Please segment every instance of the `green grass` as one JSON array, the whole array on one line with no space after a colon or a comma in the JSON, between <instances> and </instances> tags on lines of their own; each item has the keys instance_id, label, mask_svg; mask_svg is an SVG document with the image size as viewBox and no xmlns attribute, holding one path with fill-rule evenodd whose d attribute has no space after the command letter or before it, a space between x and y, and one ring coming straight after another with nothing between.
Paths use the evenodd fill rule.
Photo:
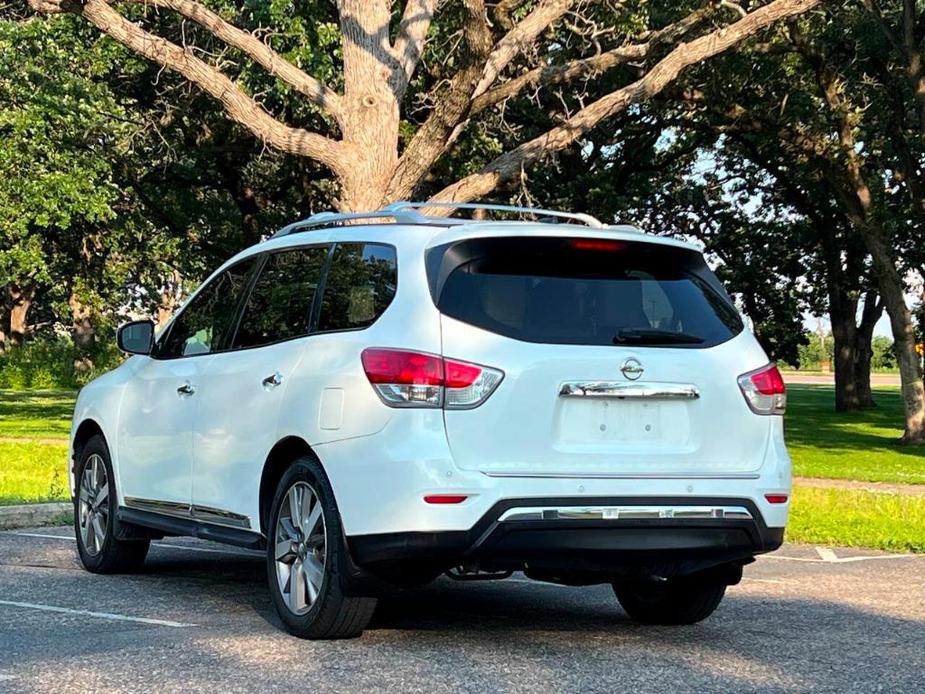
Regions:
<instances>
[{"instance_id":1,"label":"green grass","mask_svg":"<svg viewBox=\"0 0 925 694\"><path fill-rule=\"evenodd\" d=\"M864 481L925 484L925 446L901 446L896 444L902 433L903 412L899 389L886 387L875 389L876 409L862 412L834 413L834 389L828 386L790 385L788 389L788 409L786 417L786 439L794 465L794 474L807 477L849 479Z\"/></svg>"},{"instance_id":2,"label":"green grass","mask_svg":"<svg viewBox=\"0 0 925 694\"><path fill-rule=\"evenodd\" d=\"M9 438L59 438L66 441L69 431L76 394L71 391L34 391L16 392L8 390L0 390L0 439Z\"/></svg>"},{"instance_id":3,"label":"green grass","mask_svg":"<svg viewBox=\"0 0 925 694\"><path fill-rule=\"evenodd\" d=\"M0 389L0 505L50 501L65 501L69 499L66 474L67 440L76 394L71 391L38 391L16 392Z\"/></svg>"},{"instance_id":4,"label":"green grass","mask_svg":"<svg viewBox=\"0 0 925 694\"><path fill-rule=\"evenodd\" d=\"M66 473L67 443L36 443L25 440L21 442L0 442L0 505L4 505L48 501L67 501L69 497Z\"/></svg>"},{"instance_id":5,"label":"green grass","mask_svg":"<svg viewBox=\"0 0 925 694\"><path fill-rule=\"evenodd\" d=\"M795 489L786 536L788 542L867 547L893 551L925 552L925 498L918 496L888 494L864 491L802 487L798 485Z\"/></svg>"}]
</instances>

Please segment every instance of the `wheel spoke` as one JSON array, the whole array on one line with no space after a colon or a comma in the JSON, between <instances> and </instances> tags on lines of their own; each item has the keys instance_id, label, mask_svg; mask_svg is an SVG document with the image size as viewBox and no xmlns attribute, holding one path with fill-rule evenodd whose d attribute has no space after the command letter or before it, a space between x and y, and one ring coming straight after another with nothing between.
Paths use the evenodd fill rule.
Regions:
<instances>
[{"instance_id":1,"label":"wheel spoke","mask_svg":"<svg viewBox=\"0 0 925 694\"><path fill-rule=\"evenodd\" d=\"M294 540L299 540L299 532L289 518L281 518L279 522L279 528L286 534L287 539ZM278 537L280 533L278 529Z\"/></svg>"},{"instance_id":2,"label":"wheel spoke","mask_svg":"<svg viewBox=\"0 0 925 694\"><path fill-rule=\"evenodd\" d=\"M92 522L92 512L88 512L86 516L83 528L83 535L84 547L92 553L93 553L95 544L94 539L94 530Z\"/></svg>"},{"instance_id":3,"label":"wheel spoke","mask_svg":"<svg viewBox=\"0 0 925 694\"><path fill-rule=\"evenodd\" d=\"M301 498L303 493L300 487L296 485L289 491L288 498L290 510L290 517L294 526L300 530L302 529Z\"/></svg>"},{"instance_id":4,"label":"wheel spoke","mask_svg":"<svg viewBox=\"0 0 925 694\"><path fill-rule=\"evenodd\" d=\"M277 540L275 548L275 556L276 560L288 564L292 563L296 555L293 551L292 546L292 542L288 539L284 540Z\"/></svg>"},{"instance_id":5,"label":"wheel spoke","mask_svg":"<svg viewBox=\"0 0 925 694\"><path fill-rule=\"evenodd\" d=\"M324 568L322 563L312 554L307 555L303 564L303 568L306 578L310 601L314 602L320 591L323 580L323 576Z\"/></svg>"},{"instance_id":6,"label":"wheel spoke","mask_svg":"<svg viewBox=\"0 0 925 694\"><path fill-rule=\"evenodd\" d=\"M310 534L311 527L307 523L308 519L310 515L312 502L315 501L313 493L309 490L303 490L300 499L300 514L301 526L306 537Z\"/></svg>"},{"instance_id":7,"label":"wheel spoke","mask_svg":"<svg viewBox=\"0 0 925 694\"><path fill-rule=\"evenodd\" d=\"M310 512L311 513L306 514L305 521L303 525L303 529L307 537L311 537L314 531L314 530L321 518L322 513L320 501L316 499L314 506Z\"/></svg>"},{"instance_id":8,"label":"wheel spoke","mask_svg":"<svg viewBox=\"0 0 925 694\"><path fill-rule=\"evenodd\" d=\"M94 532L94 544L97 552L99 552L102 547L104 535L104 529L99 517L99 514L94 514L92 520L92 524Z\"/></svg>"},{"instance_id":9,"label":"wheel spoke","mask_svg":"<svg viewBox=\"0 0 925 694\"><path fill-rule=\"evenodd\" d=\"M108 483L104 483L97 493L94 499L94 503L98 508L104 501L108 500Z\"/></svg>"},{"instance_id":10,"label":"wheel spoke","mask_svg":"<svg viewBox=\"0 0 925 694\"><path fill-rule=\"evenodd\" d=\"M289 580L289 605L291 610L297 613L304 609L305 605L304 583L305 583L302 571L302 561L297 559L292 565Z\"/></svg>"}]
</instances>

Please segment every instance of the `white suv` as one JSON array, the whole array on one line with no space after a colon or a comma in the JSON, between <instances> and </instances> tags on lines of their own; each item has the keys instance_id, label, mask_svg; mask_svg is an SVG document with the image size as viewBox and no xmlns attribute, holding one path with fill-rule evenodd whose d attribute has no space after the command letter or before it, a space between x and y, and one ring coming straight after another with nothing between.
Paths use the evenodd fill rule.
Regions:
<instances>
[{"instance_id":1,"label":"white suv","mask_svg":"<svg viewBox=\"0 0 925 694\"><path fill-rule=\"evenodd\" d=\"M610 583L625 611L637 621L666 624L692 623L708 616L754 556L782 544L792 470L783 439L784 384L695 246L574 214L530 209L539 222L494 222L423 216L420 204L400 203L371 214L318 214L233 257L211 276L156 339L151 322L128 323L118 331L121 350L137 355L81 390L71 432L72 485L79 556L90 572L127 571L141 566L151 539L182 534L266 551L270 593L284 625L297 636L322 638L358 635L370 619L377 595L395 588L420 585L445 573L456 579L497 579L521 570L528 578L571 585Z\"/></svg>"}]
</instances>

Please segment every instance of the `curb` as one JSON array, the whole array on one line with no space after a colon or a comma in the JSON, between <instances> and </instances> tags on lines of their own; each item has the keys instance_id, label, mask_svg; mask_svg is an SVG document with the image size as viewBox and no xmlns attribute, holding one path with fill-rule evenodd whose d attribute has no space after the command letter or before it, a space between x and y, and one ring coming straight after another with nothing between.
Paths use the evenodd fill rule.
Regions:
<instances>
[{"instance_id":1,"label":"curb","mask_svg":"<svg viewBox=\"0 0 925 694\"><path fill-rule=\"evenodd\" d=\"M63 525L70 522L74 506L70 503L41 503L10 506L0 506L0 528L5 530L26 527L33 527L53 525Z\"/></svg>"}]
</instances>

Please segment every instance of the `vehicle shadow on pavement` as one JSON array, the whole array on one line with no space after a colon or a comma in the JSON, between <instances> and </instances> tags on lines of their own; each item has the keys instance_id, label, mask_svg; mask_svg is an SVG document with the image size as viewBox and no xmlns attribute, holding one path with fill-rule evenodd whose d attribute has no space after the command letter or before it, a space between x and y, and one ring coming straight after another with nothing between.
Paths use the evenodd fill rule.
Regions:
<instances>
[{"instance_id":1,"label":"vehicle shadow on pavement","mask_svg":"<svg viewBox=\"0 0 925 694\"><path fill-rule=\"evenodd\" d=\"M155 658L167 688L181 682L193 689L223 682L269 690L291 686L293 673L302 673L327 689L343 689L347 681L364 690L384 689L398 682L416 682L430 691L518 691L542 689L596 691L651 689L782 691L819 689L909 691L920 689L925 653L920 644L925 622L920 606L899 604L878 592L858 596L849 589L824 597L807 573L806 582L754 583L733 588L715 615L704 623L688 627L642 627L627 620L608 586L572 588L515 580L485 583L457 583L443 578L428 587L383 598L372 623L360 639L332 642L306 642L283 634L267 593L264 561L258 556L182 552L155 546L142 573L118 576L94 576L75 569L71 547L56 544L36 555L34 544L30 562L5 551L0 560L8 569L7 599L94 608L103 611L192 622L194 629L168 629L28 612L9 612L10 646L6 653L17 677L63 676L90 677L98 684L152 683L149 663Z\"/></svg>"}]
</instances>

